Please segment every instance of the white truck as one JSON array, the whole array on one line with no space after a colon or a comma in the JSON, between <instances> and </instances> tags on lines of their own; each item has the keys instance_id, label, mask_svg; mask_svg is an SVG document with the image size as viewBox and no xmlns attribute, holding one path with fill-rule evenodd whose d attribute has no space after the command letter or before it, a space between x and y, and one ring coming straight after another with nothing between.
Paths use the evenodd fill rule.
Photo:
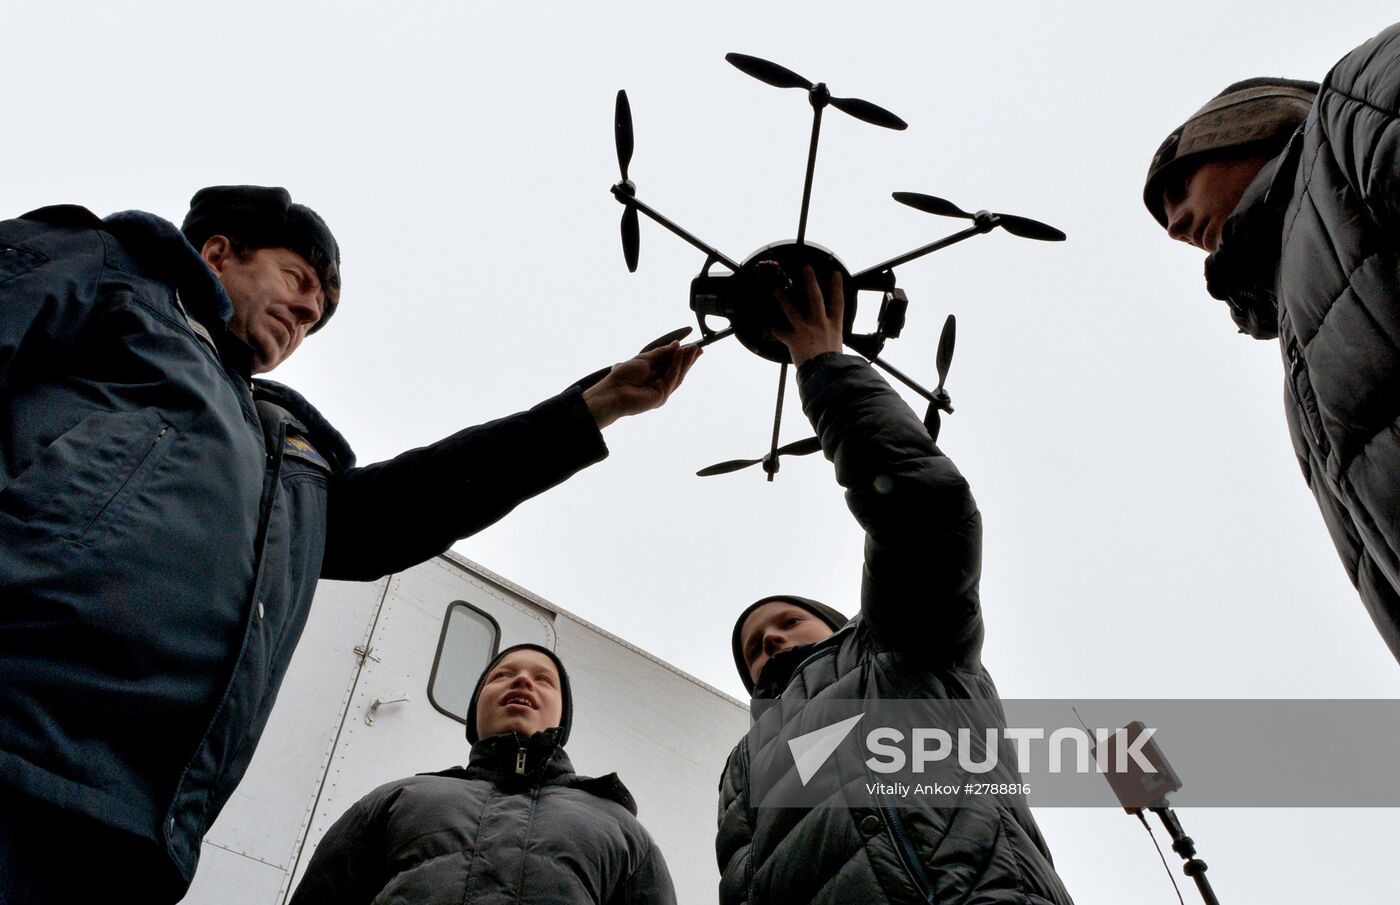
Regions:
<instances>
[{"instance_id":1,"label":"white truck","mask_svg":"<svg viewBox=\"0 0 1400 905\"><path fill-rule=\"evenodd\" d=\"M203 843L199 869L185 902L195 905L281 905L288 900L323 832L355 801L382 782L467 762L464 715L478 674L498 650L524 641L555 649L570 672L576 711L568 751L576 771L592 775L617 771L639 804L639 816L667 858L681 904L715 903L718 879L714 850L718 779L730 748L748 728L748 711L742 703L456 554L450 553L373 583L321 582L305 631L250 769Z\"/></svg>"}]
</instances>

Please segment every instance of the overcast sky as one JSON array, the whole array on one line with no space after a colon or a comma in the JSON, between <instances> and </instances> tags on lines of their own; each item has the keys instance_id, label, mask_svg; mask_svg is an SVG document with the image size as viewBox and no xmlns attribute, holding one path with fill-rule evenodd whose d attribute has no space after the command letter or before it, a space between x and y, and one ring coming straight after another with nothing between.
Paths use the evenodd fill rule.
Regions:
<instances>
[{"instance_id":1,"label":"overcast sky","mask_svg":"<svg viewBox=\"0 0 1400 905\"><path fill-rule=\"evenodd\" d=\"M368 463L539 401L669 329L692 323L686 293L702 255L643 220L640 270L627 274L618 241L612 113L615 90L629 90L637 132L631 175L643 199L736 259L795 233L811 111L802 94L756 83L722 61L728 50L763 56L902 115L908 132L885 131L827 112L808 232L856 271L959 228L889 200L900 189L1045 220L1069 233L1066 244L1037 244L994 232L896 270L911 300L907 331L885 357L930 383L939 326L951 311L960 326L941 445L967 475L984 513L985 660L1005 697L1398 697L1400 674L1348 582L1290 452L1278 348L1237 335L1224 306L1204 294L1199 251L1168 241L1140 204L1145 165L1163 136L1227 83L1258 74L1320 79L1335 59L1388 24L1395 8L1382 2L1038 3L341 3L4 3L6 216L50 203L78 202L101 214L140 207L179 221L194 189L216 183L278 183L324 215L343 245L345 290L338 318L274 375L312 398ZM789 460L773 485L757 470L700 480L697 467L766 450L778 369L730 341L710 348L670 406L609 429L610 458L456 549L508 578L739 697L727 643L734 614L761 594L799 592L852 612L858 597L861 536L821 458ZM1192 809L1182 814L1224 902L1393 901L1397 812ZM1068 886L1081 903L1176 901L1141 827L1118 811L1041 810L1038 815ZM783 441L810 435L790 392Z\"/></svg>"}]
</instances>

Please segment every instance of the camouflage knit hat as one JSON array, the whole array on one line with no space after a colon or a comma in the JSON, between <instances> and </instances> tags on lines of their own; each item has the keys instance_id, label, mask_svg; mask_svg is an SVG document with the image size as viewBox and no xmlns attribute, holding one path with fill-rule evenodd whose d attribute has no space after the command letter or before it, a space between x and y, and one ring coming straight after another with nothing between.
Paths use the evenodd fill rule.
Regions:
<instances>
[{"instance_id":1,"label":"camouflage knit hat","mask_svg":"<svg viewBox=\"0 0 1400 905\"><path fill-rule=\"evenodd\" d=\"M190 208L181 228L187 240L198 251L211 236L223 235L248 249L287 248L302 256L315 270L325 295L325 305L321 317L309 332L314 333L325 325L336 310L340 294L340 254L337 242L323 219L310 208L292 201L289 193L285 188L247 185L205 187L191 198Z\"/></svg>"},{"instance_id":2,"label":"camouflage knit hat","mask_svg":"<svg viewBox=\"0 0 1400 905\"><path fill-rule=\"evenodd\" d=\"M1148 171L1143 198L1151 214L1165 228L1167 223L1162 194L1172 179L1210 157L1273 156L1280 152L1292 134L1305 119L1319 89L1316 82L1265 77L1248 79L1230 85L1170 134L1157 150Z\"/></svg>"}]
</instances>

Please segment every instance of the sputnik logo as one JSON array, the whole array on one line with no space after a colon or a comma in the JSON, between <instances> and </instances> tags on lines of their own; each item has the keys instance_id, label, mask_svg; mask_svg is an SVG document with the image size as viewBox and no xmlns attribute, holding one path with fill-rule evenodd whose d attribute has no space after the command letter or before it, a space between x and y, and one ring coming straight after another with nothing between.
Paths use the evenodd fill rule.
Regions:
<instances>
[{"instance_id":1,"label":"sputnik logo","mask_svg":"<svg viewBox=\"0 0 1400 905\"><path fill-rule=\"evenodd\" d=\"M803 787L830 757L864 715L863 711L855 716L789 740L788 744L796 766Z\"/></svg>"}]
</instances>

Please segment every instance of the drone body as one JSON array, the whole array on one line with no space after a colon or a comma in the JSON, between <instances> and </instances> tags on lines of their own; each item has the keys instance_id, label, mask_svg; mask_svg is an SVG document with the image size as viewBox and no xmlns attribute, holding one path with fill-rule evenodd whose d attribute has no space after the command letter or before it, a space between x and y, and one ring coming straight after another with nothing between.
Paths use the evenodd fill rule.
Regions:
<instances>
[{"instance_id":1,"label":"drone body","mask_svg":"<svg viewBox=\"0 0 1400 905\"><path fill-rule=\"evenodd\" d=\"M834 97L824 83L814 83L772 62L732 52L725 59L747 74L776 87L806 89L814 114L797 238L768 244L739 263L691 234L639 200L627 170L634 150L631 110L625 91L618 91L614 127L621 179L611 190L624 209L620 232L628 270L637 269L640 236L638 216L640 212L707 254L701 272L691 283L690 306L698 321L702 346L734 335L749 351L780 365L777 404L769 453L760 459L731 460L699 471L699 476L722 474L759 463L772 481L782 455L806 455L820 448L815 438L778 446L783 400L790 357L787 348L773 336L773 328L787 325L774 291L792 286L805 267L813 268L821 285L829 285L832 274L839 273L846 288L844 343L930 402L924 423L936 440L940 422L939 411L952 413L951 399L943 387L953 350L956 323L950 314L940 339L937 364L939 383L932 393L879 357L887 340L898 337L904 325L908 299L896 285L893 268L999 226L1015 236L1046 241L1064 240L1063 232L1028 218L982 211L971 214L940 198L916 193L896 192L895 200L929 213L972 220L971 227L853 274L830 250L807 241L805 233L823 110L829 105L865 122L899 131L907 127L903 120L875 104L860 99ZM858 293L863 290L883 293L875 332L865 334L854 333ZM709 323L710 316L724 318L729 324L720 330ZM717 263L727 272L711 272Z\"/></svg>"}]
</instances>

